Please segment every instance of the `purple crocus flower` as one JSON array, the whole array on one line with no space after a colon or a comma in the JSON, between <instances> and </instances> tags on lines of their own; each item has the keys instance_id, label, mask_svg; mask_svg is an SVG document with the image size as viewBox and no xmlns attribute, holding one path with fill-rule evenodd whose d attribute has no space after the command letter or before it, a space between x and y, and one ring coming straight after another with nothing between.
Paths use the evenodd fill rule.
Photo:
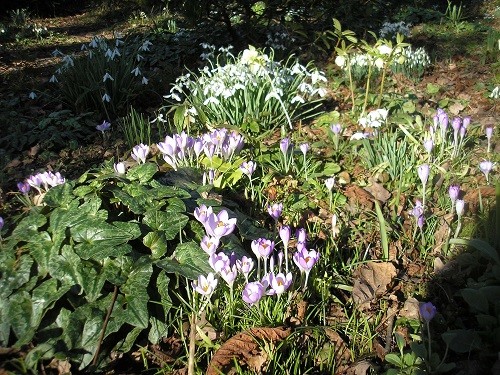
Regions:
<instances>
[{"instance_id":1,"label":"purple crocus flower","mask_svg":"<svg viewBox=\"0 0 500 375\"><path fill-rule=\"evenodd\" d=\"M4 227L5 223L3 217L0 216L0 230Z\"/></svg>"},{"instance_id":2,"label":"purple crocus flower","mask_svg":"<svg viewBox=\"0 0 500 375\"><path fill-rule=\"evenodd\" d=\"M296 232L297 242L304 243L306 242L307 238L307 234L304 228L298 228Z\"/></svg>"},{"instance_id":3,"label":"purple crocus flower","mask_svg":"<svg viewBox=\"0 0 500 375\"><path fill-rule=\"evenodd\" d=\"M275 242L265 238L259 238L257 239L252 241L251 246L252 250L257 257L260 258L267 259L274 249L275 244L273 243Z\"/></svg>"},{"instance_id":4,"label":"purple crocus flower","mask_svg":"<svg viewBox=\"0 0 500 375\"><path fill-rule=\"evenodd\" d=\"M291 234L291 231L289 226L284 225L280 227L279 231L279 235L282 241L284 247L287 248L288 246Z\"/></svg>"},{"instance_id":5,"label":"purple crocus flower","mask_svg":"<svg viewBox=\"0 0 500 375\"><path fill-rule=\"evenodd\" d=\"M212 208L211 206L207 207L206 205L202 204L202 205L196 208L195 207L194 215L195 217L200 223L205 224L209 215L213 214Z\"/></svg>"},{"instance_id":6,"label":"purple crocus flower","mask_svg":"<svg viewBox=\"0 0 500 375\"><path fill-rule=\"evenodd\" d=\"M267 278L268 286L271 288L265 293L268 295L280 295L284 293L290 286L293 280L292 272L287 273L286 275L282 273L275 274L271 272Z\"/></svg>"},{"instance_id":7,"label":"purple crocus flower","mask_svg":"<svg viewBox=\"0 0 500 375\"><path fill-rule=\"evenodd\" d=\"M337 135L342 131L342 127L341 125L337 123L338 124L332 124L330 127L331 131L336 135Z\"/></svg>"},{"instance_id":8,"label":"purple crocus flower","mask_svg":"<svg viewBox=\"0 0 500 375\"><path fill-rule=\"evenodd\" d=\"M420 200L416 200L415 205L411 212L410 213L417 219L424 214L424 209L421 201Z\"/></svg>"},{"instance_id":9,"label":"purple crocus flower","mask_svg":"<svg viewBox=\"0 0 500 375\"><path fill-rule=\"evenodd\" d=\"M24 182L18 182L17 185L19 191L25 195L30 191L30 185L26 181Z\"/></svg>"},{"instance_id":10,"label":"purple crocus flower","mask_svg":"<svg viewBox=\"0 0 500 375\"><path fill-rule=\"evenodd\" d=\"M249 177L251 177L254 172L256 168L256 164L254 161L250 161L246 162L245 160L240 166L240 168L244 174L245 174Z\"/></svg>"},{"instance_id":11,"label":"purple crocus flower","mask_svg":"<svg viewBox=\"0 0 500 375\"><path fill-rule=\"evenodd\" d=\"M220 273L222 269L227 268L225 267L230 267L230 260L228 256L224 253L220 252L216 254L215 253L210 255L209 259L209 263L212 268L213 269L218 273Z\"/></svg>"},{"instance_id":12,"label":"purple crocus flower","mask_svg":"<svg viewBox=\"0 0 500 375\"><path fill-rule=\"evenodd\" d=\"M485 128L485 134L488 140L490 140L492 138L493 132L494 129L492 125L490 125Z\"/></svg>"},{"instance_id":13,"label":"purple crocus flower","mask_svg":"<svg viewBox=\"0 0 500 375\"><path fill-rule=\"evenodd\" d=\"M462 125L462 122L461 118L457 117L455 117L452 122L452 127L457 134L459 130Z\"/></svg>"},{"instance_id":14,"label":"purple crocus flower","mask_svg":"<svg viewBox=\"0 0 500 375\"><path fill-rule=\"evenodd\" d=\"M420 315L427 323L431 321L434 317L436 314L437 310L435 306L430 302L428 302L420 304L419 309Z\"/></svg>"},{"instance_id":15,"label":"purple crocus flower","mask_svg":"<svg viewBox=\"0 0 500 375\"><path fill-rule=\"evenodd\" d=\"M198 138L196 138L193 142L193 149L196 156L198 159L203 149L204 145L202 139Z\"/></svg>"},{"instance_id":16,"label":"purple crocus flower","mask_svg":"<svg viewBox=\"0 0 500 375\"><path fill-rule=\"evenodd\" d=\"M281 215L283 208L283 204L281 203L275 203L271 205L268 205L268 207L267 207L269 215L275 220L279 220L278 219Z\"/></svg>"},{"instance_id":17,"label":"purple crocus flower","mask_svg":"<svg viewBox=\"0 0 500 375\"><path fill-rule=\"evenodd\" d=\"M301 251L297 251L293 256L293 260L299 269L301 273L305 273L306 276L305 281L304 288L306 288L309 274L313 266L315 265L319 258L319 253L314 250L308 251L305 247Z\"/></svg>"},{"instance_id":18,"label":"purple crocus flower","mask_svg":"<svg viewBox=\"0 0 500 375\"><path fill-rule=\"evenodd\" d=\"M458 198L459 197L460 189L459 185L450 185L449 190L449 195L450 199L452 202L454 204Z\"/></svg>"},{"instance_id":19,"label":"purple crocus flower","mask_svg":"<svg viewBox=\"0 0 500 375\"><path fill-rule=\"evenodd\" d=\"M289 148L291 144L290 141L291 140L287 137L285 138L283 138L280 142L280 148L282 153L286 156Z\"/></svg>"},{"instance_id":20,"label":"purple crocus flower","mask_svg":"<svg viewBox=\"0 0 500 375\"><path fill-rule=\"evenodd\" d=\"M455 203L455 207L457 215L459 218L463 215L465 208L465 201L461 199L457 199Z\"/></svg>"},{"instance_id":21,"label":"purple crocus flower","mask_svg":"<svg viewBox=\"0 0 500 375\"><path fill-rule=\"evenodd\" d=\"M421 229L423 228L425 219L424 215L420 215L417 219L417 226Z\"/></svg>"},{"instance_id":22,"label":"purple crocus flower","mask_svg":"<svg viewBox=\"0 0 500 375\"><path fill-rule=\"evenodd\" d=\"M489 181L489 174L492 169L494 165L495 164L490 161L484 160L486 161L482 161L479 165L480 170L484 173L488 184Z\"/></svg>"},{"instance_id":23,"label":"purple crocus flower","mask_svg":"<svg viewBox=\"0 0 500 375\"><path fill-rule=\"evenodd\" d=\"M193 281L192 284L193 289L200 294L209 297L214 291L217 285L218 281L213 273L208 273L207 277L203 276L204 275L199 275L197 281Z\"/></svg>"},{"instance_id":24,"label":"purple crocus flower","mask_svg":"<svg viewBox=\"0 0 500 375\"><path fill-rule=\"evenodd\" d=\"M111 125L110 123L104 120L102 124L96 126L96 129L104 134L105 132L106 131L110 129Z\"/></svg>"},{"instance_id":25,"label":"purple crocus flower","mask_svg":"<svg viewBox=\"0 0 500 375\"><path fill-rule=\"evenodd\" d=\"M229 218L229 214L226 210L222 210L217 214L213 213L209 214L205 223L204 224L207 234L216 238L220 238L230 234L234 231L236 224L237 218Z\"/></svg>"},{"instance_id":26,"label":"purple crocus flower","mask_svg":"<svg viewBox=\"0 0 500 375\"><path fill-rule=\"evenodd\" d=\"M211 255L215 253L218 247L220 242L218 238L212 237L205 235L200 243L201 248L209 255Z\"/></svg>"},{"instance_id":27,"label":"purple crocus flower","mask_svg":"<svg viewBox=\"0 0 500 375\"><path fill-rule=\"evenodd\" d=\"M224 279L231 289L232 289L233 285L238 273L236 265L232 265L234 266L227 266L220 270L219 275Z\"/></svg>"},{"instance_id":28,"label":"purple crocus flower","mask_svg":"<svg viewBox=\"0 0 500 375\"><path fill-rule=\"evenodd\" d=\"M244 276L247 282L248 282L248 277L249 273L253 270L255 264L254 263L253 259L245 256L243 256L240 260L236 260L236 264L237 268Z\"/></svg>"},{"instance_id":29,"label":"purple crocus flower","mask_svg":"<svg viewBox=\"0 0 500 375\"><path fill-rule=\"evenodd\" d=\"M132 158L140 164L145 163L147 157L149 153L149 146L141 143L141 144L135 146L132 150Z\"/></svg>"},{"instance_id":30,"label":"purple crocus flower","mask_svg":"<svg viewBox=\"0 0 500 375\"><path fill-rule=\"evenodd\" d=\"M467 116L463 118L463 127L467 129L470 124L471 121L471 117L469 116Z\"/></svg>"},{"instance_id":31,"label":"purple crocus flower","mask_svg":"<svg viewBox=\"0 0 500 375\"><path fill-rule=\"evenodd\" d=\"M259 300L263 297L265 293L265 289L261 282L252 282L246 284L242 293L242 299L247 303L250 305L253 305L259 302Z\"/></svg>"},{"instance_id":32,"label":"purple crocus flower","mask_svg":"<svg viewBox=\"0 0 500 375\"><path fill-rule=\"evenodd\" d=\"M434 143L432 139L425 139L423 143L424 149L428 152L426 153L431 154L432 151L434 146Z\"/></svg>"},{"instance_id":33,"label":"purple crocus flower","mask_svg":"<svg viewBox=\"0 0 500 375\"><path fill-rule=\"evenodd\" d=\"M310 148L310 145L307 143L302 143L299 147L305 158L307 152Z\"/></svg>"},{"instance_id":34,"label":"purple crocus flower","mask_svg":"<svg viewBox=\"0 0 500 375\"><path fill-rule=\"evenodd\" d=\"M419 166L417 172L420 179L423 185L426 185L427 183L430 171L430 168L428 164L423 164Z\"/></svg>"}]
</instances>

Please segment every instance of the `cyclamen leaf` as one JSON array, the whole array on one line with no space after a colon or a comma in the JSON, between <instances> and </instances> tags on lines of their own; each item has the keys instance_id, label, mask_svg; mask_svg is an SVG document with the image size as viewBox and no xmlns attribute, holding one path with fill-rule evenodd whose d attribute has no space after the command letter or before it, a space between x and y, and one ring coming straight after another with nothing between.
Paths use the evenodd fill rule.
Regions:
<instances>
[{"instance_id":1,"label":"cyclamen leaf","mask_svg":"<svg viewBox=\"0 0 500 375\"><path fill-rule=\"evenodd\" d=\"M34 335L36 327L31 327L32 311L33 311L31 297L26 291L21 291L11 296L8 301L5 317L7 322L9 323L18 340L15 345L19 347L30 342Z\"/></svg>"},{"instance_id":2,"label":"cyclamen leaf","mask_svg":"<svg viewBox=\"0 0 500 375\"><path fill-rule=\"evenodd\" d=\"M57 279L48 279L33 290L32 295L32 305L33 311L31 319L31 326L36 329L38 328L44 314L52 307L54 302L58 300L70 289L70 285L64 285L59 287Z\"/></svg>"},{"instance_id":3,"label":"cyclamen leaf","mask_svg":"<svg viewBox=\"0 0 500 375\"><path fill-rule=\"evenodd\" d=\"M4 264L2 266L2 281L0 284L0 301L6 299L13 292L25 284L30 280L31 270L33 263L33 259L28 255L24 254L17 260L8 265Z\"/></svg>"},{"instance_id":4,"label":"cyclamen leaf","mask_svg":"<svg viewBox=\"0 0 500 375\"><path fill-rule=\"evenodd\" d=\"M213 271L208 262L208 256L196 242L186 242L178 245L172 257L168 259L163 259L156 263L159 267L163 269L168 273L175 273L194 280L201 274L205 275Z\"/></svg>"},{"instance_id":5,"label":"cyclamen leaf","mask_svg":"<svg viewBox=\"0 0 500 375\"><path fill-rule=\"evenodd\" d=\"M151 249L153 259L158 259L162 257L166 253L167 249L167 245L165 237L162 232L150 232L144 236L143 243L146 246Z\"/></svg>"},{"instance_id":6,"label":"cyclamen leaf","mask_svg":"<svg viewBox=\"0 0 500 375\"><path fill-rule=\"evenodd\" d=\"M144 163L130 169L127 174L127 178L132 181L137 180L142 184L149 182L154 176L158 169L156 165L152 163Z\"/></svg>"},{"instance_id":7,"label":"cyclamen leaf","mask_svg":"<svg viewBox=\"0 0 500 375\"><path fill-rule=\"evenodd\" d=\"M51 207L68 207L69 203L74 200L73 189L73 184L70 182L66 182L66 183L50 188L45 195L43 199L44 203Z\"/></svg>"},{"instance_id":8,"label":"cyclamen leaf","mask_svg":"<svg viewBox=\"0 0 500 375\"><path fill-rule=\"evenodd\" d=\"M136 264L127 281L121 288L122 293L125 295L126 303L126 307L125 311L128 323L138 327L146 328L148 326L149 318L148 307L149 297L147 292L147 288L153 271L152 267L152 263L148 260L145 261L139 260Z\"/></svg>"}]
</instances>

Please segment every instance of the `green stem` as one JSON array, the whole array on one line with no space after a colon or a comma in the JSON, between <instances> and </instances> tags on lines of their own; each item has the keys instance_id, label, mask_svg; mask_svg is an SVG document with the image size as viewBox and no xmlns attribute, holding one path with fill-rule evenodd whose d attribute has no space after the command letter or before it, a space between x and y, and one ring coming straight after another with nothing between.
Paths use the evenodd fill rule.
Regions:
<instances>
[{"instance_id":1,"label":"green stem","mask_svg":"<svg viewBox=\"0 0 500 375\"><path fill-rule=\"evenodd\" d=\"M383 68L381 81L379 97L377 106L380 107L382 99L383 92L385 80L386 70L387 67L385 61L384 64L384 68Z\"/></svg>"},{"instance_id":2,"label":"green stem","mask_svg":"<svg viewBox=\"0 0 500 375\"><path fill-rule=\"evenodd\" d=\"M367 80L365 94L365 98L362 111L362 115L364 115L367 106L369 90L370 88L370 83L372 71L372 66L373 65L369 64L369 67Z\"/></svg>"}]
</instances>

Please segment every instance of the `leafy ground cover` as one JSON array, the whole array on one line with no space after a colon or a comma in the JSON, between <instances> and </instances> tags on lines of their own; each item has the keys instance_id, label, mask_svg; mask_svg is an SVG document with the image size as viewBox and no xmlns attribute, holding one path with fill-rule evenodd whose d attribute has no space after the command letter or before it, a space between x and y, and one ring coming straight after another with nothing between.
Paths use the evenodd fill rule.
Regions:
<instances>
[{"instance_id":1,"label":"leafy ground cover","mask_svg":"<svg viewBox=\"0 0 500 375\"><path fill-rule=\"evenodd\" d=\"M152 8L145 2L121 8L109 3L65 17L35 18L27 10L13 9L2 20L0 39L2 77L0 158L1 162L0 369L7 373L85 373L246 374L415 374L426 373L481 374L498 372L500 325L500 184L498 180L499 21L500 3L449 4L439 8L420 2L400 5L384 24L384 6L376 2L354 11L350 4L327 10L328 5L289 3L282 7L261 3L203 1Z\"/></svg>"}]
</instances>

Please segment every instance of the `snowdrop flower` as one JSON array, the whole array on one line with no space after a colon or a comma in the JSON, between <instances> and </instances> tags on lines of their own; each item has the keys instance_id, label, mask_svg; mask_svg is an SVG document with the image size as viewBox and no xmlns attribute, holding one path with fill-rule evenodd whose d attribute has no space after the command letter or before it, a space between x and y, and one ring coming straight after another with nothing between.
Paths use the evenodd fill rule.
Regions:
<instances>
[{"instance_id":1,"label":"snowdrop flower","mask_svg":"<svg viewBox=\"0 0 500 375\"><path fill-rule=\"evenodd\" d=\"M106 72L104 76L103 77L103 82L106 82L109 78L109 80L114 81L114 79L110 74Z\"/></svg>"},{"instance_id":2,"label":"snowdrop flower","mask_svg":"<svg viewBox=\"0 0 500 375\"><path fill-rule=\"evenodd\" d=\"M141 81L143 85L147 85L149 81L144 75L142 78L142 81Z\"/></svg>"},{"instance_id":3,"label":"snowdrop flower","mask_svg":"<svg viewBox=\"0 0 500 375\"><path fill-rule=\"evenodd\" d=\"M106 93L102 96L102 101L105 102L109 102L111 101L111 97Z\"/></svg>"},{"instance_id":4,"label":"snowdrop flower","mask_svg":"<svg viewBox=\"0 0 500 375\"><path fill-rule=\"evenodd\" d=\"M131 74L135 74L133 75L138 76L142 74L138 66L134 68L131 72Z\"/></svg>"},{"instance_id":5,"label":"snowdrop flower","mask_svg":"<svg viewBox=\"0 0 500 375\"><path fill-rule=\"evenodd\" d=\"M57 83L58 81L57 77L54 75L53 74L49 80L50 83Z\"/></svg>"}]
</instances>

